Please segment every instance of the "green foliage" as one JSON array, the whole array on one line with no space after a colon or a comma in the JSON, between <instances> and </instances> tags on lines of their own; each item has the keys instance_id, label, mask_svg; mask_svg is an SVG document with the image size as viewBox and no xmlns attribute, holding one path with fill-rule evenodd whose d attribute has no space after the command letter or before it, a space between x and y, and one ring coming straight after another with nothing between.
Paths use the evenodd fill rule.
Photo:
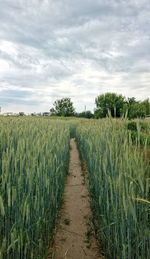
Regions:
<instances>
[{"instance_id":1,"label":"green foliage","mask_svg":"<svg viewBox=\"0 0 150 259\"><path fill-rule=\"evenodd\" d=\"M98 118L102 118L108 116L110 111L111 116L114 117L120 117L122 113L123 106L125 98L121 95L118 95L114 93L107 93L98 96L95 101L96 103L95 117Z\"/></svg>"},{"instance_id":2,"label":"green foliage","mask_svg":"<svg viewBox=\"0 0 150 259\"><path fill-rule=\"evenodd\" d=\"M54 103L54 108L52 108L50 109L51 115L63 116L66 117L70 116L74 116L75 110L73 106L73 104L70 98L63 98L59 100L56 100Z\"/></svg>"},{"instance_id":3,"label":"green foliage","mask_svg":"<svg viewBox=\"0 0 150 259\"><path fill-rule=\"evenodd\" d=\"M74 114L76 115L74 116L81 118L85 118L89 119L94 118L94 116L91 111L85 111L83 112Z\"/></svg>"},{"instance_id":4,"label":"green foliage","mask_svg":"<svg viewBox=\"0 0 150 259\"><path fill-rule=\"evenodd\" d=\"M127 126L128 130L137 131L137 123L134 121L130 121L132 122L128 122Z\"/></svg>"},{"instance_id":5,"label":"green foliage","mask_svg":"<svg viewBox=\"0 0 150 259\"><path fill-rule=\"evenodd\" d=\"M7 259L21 258L26 259L44 259L49 241L52 236L53 230L60 205L68 166L69 154L69 138L76 136L79 148L83 158L86 162L89 170L89 186L98 239L103 242L104 250L108 259L117 258L126 259L139 258L141 259L150 258L150 240L149 213L150 209L149 194L149 167L143 154L139 148L139 143L150 144L150 127L149 123L139 121L127 123L117 119L104 119L100 121L92 120L65 118L58 119L58 117L48 118L24 117L8 118L0 117L0 232L0 259Z\"/></svg>"},{"instance_id":6,"label":"green foliage","mask_svg":"<svg viewBox=\"0 0 150 259\"><path fill-rule=\"evenodd\" d=\"M68 125L62 121L55 121L44 118L1 118L0 119L1 128L0 126L0 258L3 259L39 259L44 258L52 233L55 224L55 220L60 206L68 164L69 152L69 142L70 134Z\"/></svg>"},{"instance_id":7,"label":"green foliage","mask_svg":"<svg viewBox=\"0 0 150 259\"><path fill-rule=\"evenodd\" d=\"M145 114L148 115L150 115L150 103L149 99L147 99L142 102L142 103L145 110Z\"/></svg>"},{"instance_id":8,"label":"green foliage","mask_svg":"<svg viewBox=\"0 0 150 259\"><path fill-rule=\"evenodd\" d=\"M140 145L145 146L145 145L149 146L150 144L150 127L149 123L141 121L131 121L127 123L127 129L131 131L131 136L133 143L136 143L138 141Z\"/></svg>"},{"instance_id":9,"label":"green foliage","mask_svg":"<svg viewBox=\"0 0 150 259\"><path fill-rule=\"evenodd\" d=\"M24 112L19 112L19 116L25 116Z\"/></svg>"},{"instance_id":10,"label":"green foliage","mask_svg":"<svg viewBox=\"0 0 150 259\"><path fill-rule=\"evenodd\" d=\"M123 108L123 113L126 113L127 111L128 117L129 119L138 118L144 118L146 114L146 110L145 105L141 102L135 100L135 98L128 98L128 101L125 102Z\"/></svg>"},{"instance_id":11,"label":"green foliage","mask_svg":"<svg viewBox=\"0 0 150 259\"><path fill-rule=\"evenodd\" d=\"M126 100L122 95L118 95L114 93L107 93L98 96L95 101L96 103L95 118L103 118L108 116L109 115L113 117L118 117L125 116L127 113L127 117L130 119L139 118L145 118L146 115L150 115L150 104L149 99L147 99L143 101L138 101L133 97Z\"/></svg>"},{"instance_id":12,"label":"green foliage","mask_svg":"<svg viewBox=\"0 0 150 259\"><path fill-rule=\"evenodd\" d=\"M95 222L97 230L98 239L103 242L104 251L108 259L117 258L126 259L139 258L141 259L150 258L150 238L149 215L150 204L149 200L149 167L144 156L140 151L138 145L133 145L131 137L128 130L124 127L124 123L117 120L107 119L96 123L94 122L82 124L77 127L76 134L78 145L83 158L86 162L89 170L89 185L91 196L91 200L95 218Z\"/></svg>"}]
</instances>

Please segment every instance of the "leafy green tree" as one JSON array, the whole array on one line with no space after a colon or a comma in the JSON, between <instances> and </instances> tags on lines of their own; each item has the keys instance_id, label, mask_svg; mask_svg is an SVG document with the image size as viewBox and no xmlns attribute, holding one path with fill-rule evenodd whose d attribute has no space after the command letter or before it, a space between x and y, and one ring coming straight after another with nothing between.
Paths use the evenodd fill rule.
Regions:
<instances>
[{"instance_id":1,"label":"leafy green tree","mask_svg":"<svg viewBox=\"0 0 150 259\"><path fill-rule=\"evenodd\" d=\"M146 102L144 101L145 102L136 101L136 100L133 96L132 98L128 98L128 100L124 103L123 110L123 114L127 113L129 119L140 118L144 118L146 114L146 110L147 100Z\"/></svg>"},{"instance_id":2,"label":"leafy green tree","mask_svg":"<svg viewBox=\"0 0 150 259\"><path fill-rule=\"evenodd\" d=\"M122 95L118 95L114 93L107 93L98 96L95 101L96 105L95 116L97 118L101 118L105 117L110 113L112 117L120 117L122 115L122 111L124 103L125 103L125 99Z\"/></svg>"},{"instance_id":3,"label":"leafy green tree","mask_svg":"<svg viewBox=\"0 0 150 259\"><path fill-rule=\"evenodd\" d=\"M150 103L149 99L145 99L142 103L145 108L145 111L146 115L150 115Z\"/></svg>"},{"instance_id":4,"label":"leafy green tree","mask_svg":"<svg viewBox=\"0 0 150 259\"><path fill-rule=\"evenodd\" d=\"M136 103L132 105L130 110L129 117L130 118L144 118L145 116L145 108L143 104L139 102L136 102Z\"/></svg>"},{"instance_id":5,"label":"leafy green tree","mask_svg":"<svg viewBox=\"0 0 150 259\"><path fill-rule=\"evenodd\" d=\"M70 98L61 98L63 99L56 100L53 105L54 107L50 109L50 111L51 115L62 116L66 117L70 116L74 116L75 110L73 106L73 104Z\"/></svg>"},{"instance_id":6,"label":"leafy green tree","mask_svg":"<svg viewBox=\"0 0 150 259\"><path fill-rule=\"evenodd\" d=\"M135 114L135 110L134 107L137 102L135 98L136 97L132 97L130 98L129 98L125 101L123 106L122 115L126 115L127 113L127 117L131 119L133 115L131 114Z\"/></svg>"},{"instance_id":7,"label":"leafy green tree","mask_svg":"<svg viewBox=\"0 0 150 259\"><path fill-rule=\"evenodd\" d=\"M93 113L90 111L84 111L80 113L75 114L77 115L75 116L81 118L85 118L89 119L94 117Z\"/></svg>"}]
</instances>

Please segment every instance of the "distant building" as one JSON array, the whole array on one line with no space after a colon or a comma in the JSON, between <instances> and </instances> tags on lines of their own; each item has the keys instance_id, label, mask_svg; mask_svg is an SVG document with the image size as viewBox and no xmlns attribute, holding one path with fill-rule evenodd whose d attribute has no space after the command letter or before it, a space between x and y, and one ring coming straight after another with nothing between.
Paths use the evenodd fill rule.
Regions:
<instances>
[{"instance_id":1,"label":"distant building","mask_svg":"<svg viewBox=\"0 0 150 259\"><path fill-rule=\"evenodd\" d=\"M50 112L43 112L43 114L41 115L46 116L50 116Z\"/></svg>"},{"instance_id":2,"label":"distant building","mask_svg":"<svg viewBox=\"0 0 150 259\"><path fill-rule=\"evenodd\" d=\"M41 116L43 114L41 113L34 113L36 112L29 114L32 116Z\"/></svg>"},{"instance_id":3,"label":"distant building","mask_svg":"<svg viewBox=\"0 0 150 259\"><path fill-rule=\"evenodd\" d=\"M2 114L4 115L2 116L14 116L14 113L12 112L7 112Z\"/></svg>"}]
</instances>

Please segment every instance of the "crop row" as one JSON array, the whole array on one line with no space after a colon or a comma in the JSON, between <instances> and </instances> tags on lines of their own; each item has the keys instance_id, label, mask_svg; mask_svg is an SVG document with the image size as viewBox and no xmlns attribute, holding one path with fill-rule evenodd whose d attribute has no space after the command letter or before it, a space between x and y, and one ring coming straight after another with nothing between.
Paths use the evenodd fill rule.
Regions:
<instances>
[{"instance_id":1,"label":"crop row","mask_svg":"<svg viewBox=\"0 0 150 259\"><path fill-rule=\"evenodd\" d=\"M41 119L0 118L0 201L0 259L21 259L34 258L39 259L44 258L50 238L55 224L55 220L59 209L64 186L65 176L67 171L69 154L69 137L70 139L69 127L63 122L52 121Z\"/></svg>"},{"instance_id":2,"label":"crop row","mask_svg":"<svg viewBox=\"0 0 150 259\"><path fill-rule=\"evenodd\" d=\"M148 201L149 195L149 166L143 153L140 149L137 140L137 145L133 145L131 136L124 125L121 121L113 121L110 119L94 123L86 123L77 127L76 136L82 159L85 160L89 171L89 186L93 210L95 217L95 223L98 237L101 242L107 258L114 259L120 258L123 259L131 259L135 258L140 259L150 258L150 202Z\"/></svg>"}]
</instances>

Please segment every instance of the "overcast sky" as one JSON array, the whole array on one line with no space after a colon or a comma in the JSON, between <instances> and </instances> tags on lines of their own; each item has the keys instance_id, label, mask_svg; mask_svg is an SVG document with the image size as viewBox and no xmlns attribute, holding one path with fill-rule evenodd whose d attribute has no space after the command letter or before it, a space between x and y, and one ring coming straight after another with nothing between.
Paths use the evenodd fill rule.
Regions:
<instances>
[{"instance_id":1,"label":"overcast sky","mask_svg":"<svg viewBox=\"0 0 150 259\"><path fill-rule=\"evenodd\" d=\"M138 99L142 99L150 97L150 0L0 0L0 104L3 112L8 111L22 111L26 112L43 111L48 111L55 100L64 97L71 97L77 110L83 110L86 104L87 109L93 109L96 96L108 91L111 92L121 93L125 96L131 97L134 96Z\"/></svg>"}]
</instances>

